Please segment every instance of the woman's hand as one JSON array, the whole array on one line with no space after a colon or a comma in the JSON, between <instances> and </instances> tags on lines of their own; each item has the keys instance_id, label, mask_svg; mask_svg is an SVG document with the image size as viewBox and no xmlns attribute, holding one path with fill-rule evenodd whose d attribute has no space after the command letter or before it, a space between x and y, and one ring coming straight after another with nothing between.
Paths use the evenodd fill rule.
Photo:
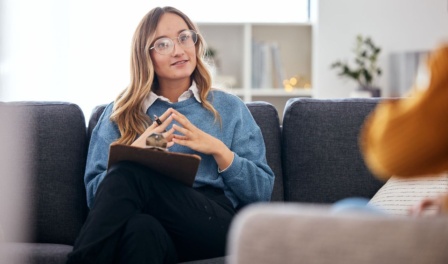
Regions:
<instances>
[{"instance_id":1,"label":"woman's hand","mask_svg":"<svg viewBox=\"0 0 448 264\"><path fill-rule=\"evenodd\" d=\"M180 132L183 135L174 134L173 141L177 144L181 145L186 146L192 149L205 154L210 154L212 155L217 152L216 148L218 144L223 144L221 141L199 129L195 126L183 115L177 111L173 109L172 118L178 122L181 126L174 124L173 127L176 131Z\"/></svg>"},{"instance_id":2,"label":"woman's hand","mask_svg":"<svg viewBox=\"0 0 448 264\"><path fill-rule=\"evenodd\" d=\"M412 216L421 216L425 215L425 210L431 207L434 207L436 214L436 215L447 214L448 212L448 195L446 194L444 195L440 195L437 197L431 198L427 198L410 208L409 213Z\"/></svg>"},{"instance_id":3,"label":"woman's hand","mask_svg":"<svg viewBox=\"0 0 448 264\"><path fill-rule=\"evenodd\" d=\"M181 125L181 126L174 124L173 127L176 131L180 132L182 135L177 134L173 134L173 138L172 140L174 143L188 147L196 151L206 154L213 155L217 163L219 168L222 170L228 167L232 163L234 155L232 151L220 140L206 133L195 126L183 115L177 111L171 108L171 117Z\"/></svg>"},{"instance_id":4,"label":"woman's hand","mask_svg":"<svg viewBox=\"0 0 448 264\"><path fill-rule=\"evenodd\" d=\"M173 134L175 130L172 128L168 131L164 132L173 119L171 115L171 109L168 109L165 113L160 116L159 118L162 122L161 126L154 122L130 145L135 146L142 147L146 147L146 139L150 134L155 133L162 133L167 142L167 147L171 147L174 143L172 142L173 136Z\"/></svg>"}]
</instances>

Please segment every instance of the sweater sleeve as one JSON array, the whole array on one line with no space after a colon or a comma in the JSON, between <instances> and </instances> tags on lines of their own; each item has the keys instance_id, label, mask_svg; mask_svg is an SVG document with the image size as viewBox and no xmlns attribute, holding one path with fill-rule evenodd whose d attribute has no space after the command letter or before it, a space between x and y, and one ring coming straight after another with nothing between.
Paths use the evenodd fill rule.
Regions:
<instances>
[{"instance_id":1,"label":"sweater sleeve","mask_svg":"<svg viewBox=\"0 0 448 264\"><path fill-rule=\"evenodd\" d=\"M110 121L109 119L112 107L110 104L104 111L99 120L95 128L93 129L88 152L84 178L87 196L87 203L90 209L92 204L98 187L106 175L109 151L109 145L118 138L119 134L115 124Z\"/></svg>"},{"instance_id":2,"label":"sweater sleeve","mask_svg":"<svg viewBox=\"0 0 448 264\"><path fill-rule=\"evenodd\" d=\"M240 202L239 206L246 205L250 203L270 200L273 188L274 180L274 173L268 165L266 158L266 152L264 140L260 129L248 110L244 108L242 125L235 128L234 134L234 138L231 149L234 153L234 159L230 167L221 174L226 185L237 197Z\"/></svg>"},{"instance_id":3,"label":"sweater sleeve","mask_svg":"<svg viewBox=\"0 0 448 264\"><path fill-rule=\"evenodd\" d=\"M405 177L419 176L443 172L448 170L448 76L448 45L435 51L429 58L428 66L431 76L427 90L417 92L408 98L386 100L380 103L367 119L361 132L361 147L368 167L380 178L387 178L393 175Z\"/></svg>"}]
</instances>

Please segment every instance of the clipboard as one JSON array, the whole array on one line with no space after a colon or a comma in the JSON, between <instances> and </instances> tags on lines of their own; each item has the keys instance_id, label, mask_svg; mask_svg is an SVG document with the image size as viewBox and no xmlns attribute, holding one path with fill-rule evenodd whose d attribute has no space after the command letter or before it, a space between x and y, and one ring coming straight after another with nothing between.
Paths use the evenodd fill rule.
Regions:
<instances>
[{"instance_id":1,"label":"clipboard","mask_svg":"<svg viewBox=\"0 0 448 264\"><path fill-rule=\"evenodd\" d=\"M200 155L165 151L151 148L145 148L121 144L112 144L109 151L108 168L109 168L114 164L121 161L130 161L138 163L147 167L161 174L175 179L191 187L192 187L201 159Z\"/></svg>"}]
</instances>

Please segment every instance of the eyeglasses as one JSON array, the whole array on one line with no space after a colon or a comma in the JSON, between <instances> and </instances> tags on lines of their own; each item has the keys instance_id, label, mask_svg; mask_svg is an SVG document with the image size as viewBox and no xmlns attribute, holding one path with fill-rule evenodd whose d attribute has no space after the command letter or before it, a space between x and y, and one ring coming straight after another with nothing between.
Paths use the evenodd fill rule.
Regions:
<instances>
[{"instance_id":1,"label":"eyeglasses","mask_svg":"<svg viewBox=\"0 0 448 264\"><path fill-rule=\"evenodd\" d=\"M175 44L172 39L166 37L156 40L150 50L154 49L156 52L162 55L166 55L172 53ZM179 34L177 38L173 38L178 40L179 45L180 45L185 48L188 48L194 46L197 41L198 37L198 35L195 31L191 30L184 30Z\"/></svg>"}]
</instances>

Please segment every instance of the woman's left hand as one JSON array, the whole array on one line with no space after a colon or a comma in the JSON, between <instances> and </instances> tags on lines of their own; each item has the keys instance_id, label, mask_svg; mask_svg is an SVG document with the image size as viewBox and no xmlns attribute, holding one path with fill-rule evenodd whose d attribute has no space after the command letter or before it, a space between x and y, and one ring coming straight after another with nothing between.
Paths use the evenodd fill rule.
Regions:
<instances>
[{"instance_id":1,"label":"woman's left hand","mask_svg":"<svg viewBox=\"0 0 448 264\"><path fill-rule=\"evenodd\" d=\"M234 153L220 140L212 136L198 128L194 125L183 115L176 110L172 109L172 113L171 117L178 122L181 126L174 124L173 129L181 133L182 135L177 134L173 134L173 138L172 141L176 144L182 145L190 148L201 153L212 155L217 163L219 169L223 170L229 167L232 162L234 157Z\"/></svg>"},{"instance_id":2,"label":"woman's left hand","mask_svg":"<svg viewBox=\"0 0 448 264\"><path fill-rule=\"evenodd\" d=\"M186 146L194 150L205 154L209 154L214 155L217 151L217 147L224 144L218 139L206 133L198 128L189 121L186 117L176 110L172 109L172 113L171 117L178 122L181 126L174 124L173 129L179 132L183 135L175 134L173 136L173 142L180 145Z\"/></svg>"}]
</instances>

